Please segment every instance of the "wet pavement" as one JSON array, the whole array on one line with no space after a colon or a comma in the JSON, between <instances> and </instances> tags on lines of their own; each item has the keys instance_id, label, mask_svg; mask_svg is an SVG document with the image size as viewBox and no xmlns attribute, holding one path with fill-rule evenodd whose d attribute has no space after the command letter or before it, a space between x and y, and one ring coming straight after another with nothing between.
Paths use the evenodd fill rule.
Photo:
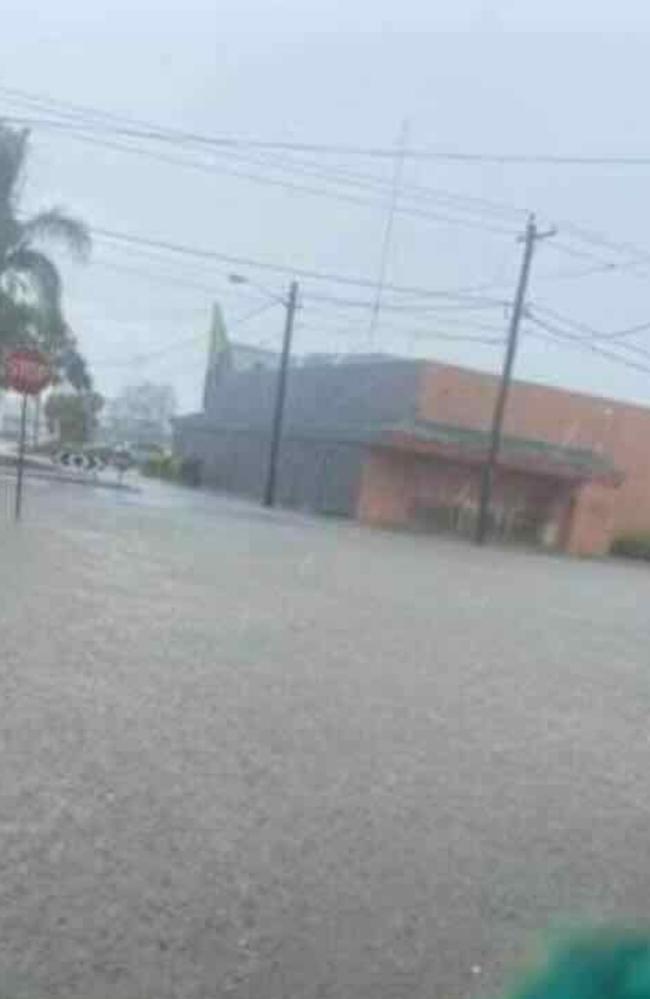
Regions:
<instances>
[{"instance_id":1,"label":"wet pavement","mask_svg":"<svg viewBox=\"0 0 650 999\"><path fill-rule=\"evenodd\" d=\"M139 494L29 481L22 524L10 523L8 482L0 484L2 763L0 782L0 995L15 997L190 999L411 999L491 994L540 928L562 921L647 918L650 885L647 845L650 816L650 665L647 616L650 572L641 566L581 562L514 551L480 550L447 540L368 531L354 525L266 511L237 501L147 483Z\"/></svg>"}]
</instances>

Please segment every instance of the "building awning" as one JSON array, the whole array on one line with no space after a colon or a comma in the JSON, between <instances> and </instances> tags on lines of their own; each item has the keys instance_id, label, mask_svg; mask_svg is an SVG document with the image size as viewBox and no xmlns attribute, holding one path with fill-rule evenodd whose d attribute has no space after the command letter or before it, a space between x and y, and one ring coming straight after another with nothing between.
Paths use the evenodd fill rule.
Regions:
<instances>
[{"instance_id":1,"label":"building awning","mask_svg":"<svg viewBox=\"0 0 650 999\"><path fill-rule=\"evenodd\" d=\"M503 436L498 461L498 467L551 478L576 482L595 481L618 486L624 477L607 456L590 449L565 446L523 437ZM426 421L414 421L385 428L375 439L375 446L418 454L434 456L469 465L481 466L487 458L490 440L488 431Z\"/></svg>"},{"instance_id":2,"label":"building awning","mask_svg":"<svg viewBox=\"0 0 650 999\"><path fill-rule=\"evenodd\" d=\"M383 425L340 425L336 423L285 427L284 440L309 444L358 445L430 456L472 466L481 466L487 458L490 436L488 431L428 421L417 420ZM620 485L623 475L606 455L590 449L562 446L539 440L506 435L502 439L498 465L502 468L572 482L598 481L606 484ZM270 425L221 423L202 414L191 414L174 419L173 424L177 432L196 431L209 435L227 432L256 435L268 440Z\"/></svg>"}]
</instances>

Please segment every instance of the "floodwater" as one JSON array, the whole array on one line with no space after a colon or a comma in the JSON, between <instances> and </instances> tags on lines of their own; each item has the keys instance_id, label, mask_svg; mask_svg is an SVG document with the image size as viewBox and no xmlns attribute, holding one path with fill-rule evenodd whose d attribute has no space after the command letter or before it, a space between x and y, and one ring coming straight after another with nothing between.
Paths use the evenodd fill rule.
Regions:
<instances>
[{"instance_id":1,"label":"floodwater","mask_svg":"<svg viewBox=\"0 0 650 999\"><path fill-rule=\"evenodd\" d=\"M0 995L65 999L205 999L230 995L236 999L412 999L493 994L539 930L558 920L645 918L650 888L647 854L650 690L647 617L650 575L644 568L476 548L447 540L374 532L348 524L262 510L251 504L149 483L138 493L29 481L22 524L0 517L3 580L0 604L2 773L0 784Z\"/></svg>"}]
</instances>

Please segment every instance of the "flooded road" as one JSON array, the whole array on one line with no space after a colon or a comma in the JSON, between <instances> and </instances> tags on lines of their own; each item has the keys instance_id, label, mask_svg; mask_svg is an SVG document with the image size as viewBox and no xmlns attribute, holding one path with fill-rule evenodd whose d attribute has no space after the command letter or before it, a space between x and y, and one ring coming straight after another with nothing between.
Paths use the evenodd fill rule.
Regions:
<instances>
[{"instance_id":1,"label":"flooded road","mask_svg":"<svg viewBox=\"0 0 650 999\"><path fill-rule=\"evenodd\" d=\"M21 525L0 516L3 574L0 616L2 719L0 726L0 996L88 999L289 999L411 999L492 994L532 933L558 919L647 917L650 871L647 864L650 680L647 619L650 573L642 568L481 549L442 540L368 531L349 524L271 512L237 501L147 483L139 494L29 480Z\"/></svg>"}]
</instances>

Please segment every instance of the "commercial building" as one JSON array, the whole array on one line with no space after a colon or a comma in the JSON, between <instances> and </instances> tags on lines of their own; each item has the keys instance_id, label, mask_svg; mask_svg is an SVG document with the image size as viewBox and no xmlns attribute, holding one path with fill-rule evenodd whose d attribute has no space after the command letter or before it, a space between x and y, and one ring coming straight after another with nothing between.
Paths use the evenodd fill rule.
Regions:
<instances>
[{"instance_id":1,"label":"commercial building","mask_svg":"<svg viewBox=\"0 0 650 999\"><path fill-rule=\"evenodd\" d=\"M475 523L481 468L485 460L498 379L491 375L440 363L386 357L321 359L291 366L278 481L278 502L289 506L354 517L366 523L470 531ZM578 554L604 554L615 535L650 527L650 409L536 384L514 382L509 397L492 507L492 530L499 536L522 539ZM263 491L276 380L276 372L261 367L241 372L223 369L207 388L205 411L175 422L175 446L178 454L200 461L203 482L218 488L259 497Z\"/></svg>"}]
</instances>

